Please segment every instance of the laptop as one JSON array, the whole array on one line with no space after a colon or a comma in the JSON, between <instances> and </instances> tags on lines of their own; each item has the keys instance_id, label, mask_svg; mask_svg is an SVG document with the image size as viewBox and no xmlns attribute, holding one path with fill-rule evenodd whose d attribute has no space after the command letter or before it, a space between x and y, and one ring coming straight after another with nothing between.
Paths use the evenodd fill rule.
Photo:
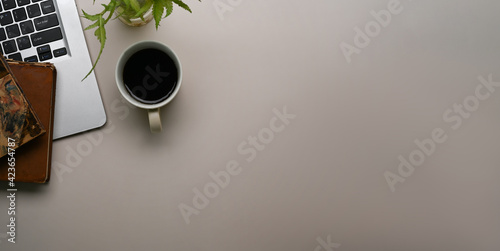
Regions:
<instances>
[{"instance_id":1,"label":"laptop","mask_svg":"<svg viewBox=\"0 0 500 251\"><path fill-rule=\"evenodd\" d=\"M92 64L80 21L77 7L75 1L63 0L0 0L0 50L5 57L16 60L31 62L50 62L54 64L57 70L56 95L53 138L57 139L103 126L106 122L106 116L100 93L94 73L90 74L86 79L82 80L91 68Z\"/></svg>"}]
</instances>

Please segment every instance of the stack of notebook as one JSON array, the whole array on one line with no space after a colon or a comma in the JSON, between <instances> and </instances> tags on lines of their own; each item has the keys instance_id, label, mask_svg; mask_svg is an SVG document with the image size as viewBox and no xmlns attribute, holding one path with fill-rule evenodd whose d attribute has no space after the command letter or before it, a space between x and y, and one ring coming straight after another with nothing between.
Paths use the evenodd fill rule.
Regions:
<instances>
[{"instance_id":1,"label":"stack of notebook","mask_svg":"<svg viewBox=\"0 0 500 251\"><path fill-rule=\"evenodd\" d=\"M0 180L8 180L8 168L15 165L15 182L25 182L46 183L50 178L53 121L54 113L56 71L54 66L50 63L30 63L15 61L7 61L0 55L1 60L0 73Z\"/></svg>"}]
</instances>

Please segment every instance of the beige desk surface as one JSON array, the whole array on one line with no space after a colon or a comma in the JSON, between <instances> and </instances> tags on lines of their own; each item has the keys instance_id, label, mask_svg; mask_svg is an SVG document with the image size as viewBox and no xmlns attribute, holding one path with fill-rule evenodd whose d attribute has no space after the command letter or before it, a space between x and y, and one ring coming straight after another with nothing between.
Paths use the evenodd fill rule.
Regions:
<instances>
[{"instance_id":1,"label":"beige desk surface","mask_svg":"<svg viewBox=\"0 0 500 251\"><path fill-rule=\"evenodd\" d=\"M52 181L45 185L22 184L17 194L17 244L11 245L5 237L6 227L0 227L0 250L337 250L341 251L500 250L500 91L495 92L500 82L500 2L491 0L469 1L394 1L205 0L201 2L186 0L194 10L192 15L179 8L155 30L152 24L142 28L129 28L116 21L109 23L107 45L96 72L108 116L108 123L104 128L54 142ZM162 110L164 133L150 135L145 111L128 107L121 98L114 81L114 68L121 51L133 43L145 39L159 40L171 46L178 54L183 64L184 78L181 91L175 101ZM7 225L7 190L1 188L0 224ZM86 35L92 58L96 58L99 46L90 30ZM101 9L86 0L77 0L79 6L90 12ZM392 10L391 19L375 16ZM357 28L372 35L364 39ZM216 6L228 9L219 16ZM227 165L233 174L226 179ZM386 176L394 183L392 191Z\"/></svg>"}]
</instances>

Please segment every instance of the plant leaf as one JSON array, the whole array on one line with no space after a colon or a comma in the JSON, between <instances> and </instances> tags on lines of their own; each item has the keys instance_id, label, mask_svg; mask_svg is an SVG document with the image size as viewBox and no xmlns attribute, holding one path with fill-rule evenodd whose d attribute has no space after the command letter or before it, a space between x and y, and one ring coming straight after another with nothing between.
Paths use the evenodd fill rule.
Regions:
<instances>
[{"instance_id":1,"label":"plant leaf","mask_svg":"<svg viewBox=\"0 0 500 251\"><path fill-rule=\"evenodd\" d=\"M161 1L154 1L153 6L153 15L155 22L155 26L157 30L160 22L161 21L165 6L164 7L165 2Z\"/></svg>"},{"instance_id":2,"label":"plant leaf","mask_svg":"<svg viewBox=\"0 0 500 251\"><path fill-rule=\"evenodd\" d=\"M172 1L168 1L165 3L166 11L165 16L163 18L167 17L168 16L172 13L173 9L173 6Z\"/></svg>"},{"instance_id":3,"label":"plant leaf","mask_svg":"<svg viewBox=\"0 0 500 251\"><path fill-rule=\"evenodd\" d=\"M122 0L122 1L126 8L130 8L131 7L131 3L130 0Z\"/></svg>"},{"instance_id":4,"label":"plant leaf","mask_svg":"<svg viewBox=\"0 0 500 251\"><path fill-rule=\"evenodd\" d=\"M141 16L142 18L142 15L150 9L153 3L154 2L148 1L141 7L141 8L134 17L136 18Z\"/></svg>"},{"instance_id":5,"label":"plant leaf","mask_svg":"<svg viewBox=\"0 0 500 251\"><path fill-rule=\"evenodd\" d=\"M192 12L188 5L187 5L183 2L181 1L183 0L171 0L179 6L191 13L192 13Z\"/></svg>"},{"instance_id":6,"label":"plant leaf","mask_svg":"<svg viewBox=\"0 0 500 251\"><path fill-rule=\"evenodd\" d=\"M99 14L91 15L87 13L83 10L82 9L83 17L91 21L95 21L98 20L99 16Z\"/></svg>"},{"instance_id":7,"label":"plant leaf","mask_svg":"<svg viewBox=\"0 0 500 251\"><path fill-rule=\"evenodd\" d=\"M99 22L96 22L86 27L84 30L89 30L94 28L98 26L99 24Z\"/></svg>"},{"instance_id":8,"label":"plant leaf","mask_svg":"<svg viewBox=\"0 0 500 251\"><path fill-rule=\"evenodd\" d=\"M139 12L140 8L140 5L138 1L136 0L128 0L130 1L130 5L135 12Z\"/></svg>"},{"instance_id":9,"label":"plant leaf","mask_svg":"<svg viewBox=\"0 0 500 251\"><path fill-rule=\"evenodd\" d=\"M99 27L98 27L94 33L100 43L100 50L98 56L93 65L91 69L88 73L82 80L82 81L88 77L95 68L99 60L105 46L106 38L106 31L104 26L106 22L105 21L101 13L97 22Z\"/></svg>"}]
</instances>

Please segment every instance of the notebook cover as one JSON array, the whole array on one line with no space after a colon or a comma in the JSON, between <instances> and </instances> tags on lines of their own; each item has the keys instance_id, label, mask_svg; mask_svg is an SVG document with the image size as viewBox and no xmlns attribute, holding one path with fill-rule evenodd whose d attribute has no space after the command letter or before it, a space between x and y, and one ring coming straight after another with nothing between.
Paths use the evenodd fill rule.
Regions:
<instances>
[{"instance_id":1,"label":"notebook cover","mask_svg":"<svg viewBox=\"0 0 500 251\"><path fill-rule=\"evenodd\" d=\"M16 171L15 182L27 182L42 183L46 182L50 179L53 121L54 114L56 71L52 63L28 63L8 60L8 64L13 74L17 80L23 91L46 130L46 133L32 140L28 143L17 149L15 153L15 160ZM7 180L7 171L8 167L6 158L0 158L0 180Z\"/></svg>"},{"instance_id":2,"label":"notebook cover","mask_svg":"<svg viewBox=\"0 0 500 251\"><path fill-rule=\"evenodd\" d=\"M45 133L45 129L34 111L30 103L25 97L22 89L18 84L15 77L12 76L10 69L2 55L0 57L0 141L0 157L4 156L9 152L8 148L15 149L23 145L33 139ZM9 139L14 141L14 146L9 147Z\"/></svg>"}]
</instances>

